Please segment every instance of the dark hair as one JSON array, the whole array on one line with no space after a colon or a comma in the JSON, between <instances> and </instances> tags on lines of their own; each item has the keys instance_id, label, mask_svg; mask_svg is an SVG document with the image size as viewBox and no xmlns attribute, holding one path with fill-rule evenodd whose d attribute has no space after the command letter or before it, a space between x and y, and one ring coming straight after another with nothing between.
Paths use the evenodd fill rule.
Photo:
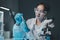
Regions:
<instances>
[{"instance_id":1,"label":"dark hair","mask_svg":"<svg viewBox=\"0 0 60 40\"><path fill-rule=\"evenodd\" d=\"M39 3L34 7L37 8L37 6L41 5L45 5L44 6L45 9L43 10L48 11L49 11L49 7L48 4L44 3Z\"/></svg>"}]
</instances>

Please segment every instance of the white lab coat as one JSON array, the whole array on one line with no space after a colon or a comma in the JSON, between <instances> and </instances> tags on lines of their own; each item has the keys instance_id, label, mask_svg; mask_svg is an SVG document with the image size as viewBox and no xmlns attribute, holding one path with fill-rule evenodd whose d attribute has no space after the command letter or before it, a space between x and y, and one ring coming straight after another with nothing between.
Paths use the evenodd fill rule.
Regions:
<instances>
[{"instance_id":1,"label":"white lab coat","mask_svg":"<svg viewBox=\"0 0 60 40\"><path fill-rule=\"evenodd\" d=\"M36 29L38 31L35 33L35 31L33 30L34 25L36 24L36 18L31 18L31 19L28 19L26 23L27 23L29 29L30 29L30 32L27 33L28 37L29 37L29 39L32 39L32 40L37 38L38 40L45 40L43 39L44 37L43 38L38 36L38 34L43 34L43 31L42 30L43 28L46 28L46 26L48 23L52 22L52 19L49 19L49 20L46 19L46 20L45 20L40 24L40 28L39 29ZM54 24L48 25L49 27L53 28L54 27ZM32 32L33 31L33 32ZM51 33L50 33L51 34ZM40 39L39 39L40 38ZM46 40L46 39L45 39Z\"/></svg>"}]
</instances>

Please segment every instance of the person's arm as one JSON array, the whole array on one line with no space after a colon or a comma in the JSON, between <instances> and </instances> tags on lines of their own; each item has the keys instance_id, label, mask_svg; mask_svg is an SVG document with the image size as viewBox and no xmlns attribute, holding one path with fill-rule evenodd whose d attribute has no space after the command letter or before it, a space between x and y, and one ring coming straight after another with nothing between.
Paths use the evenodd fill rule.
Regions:
<instances>
[{"instance_id":1,"label":"person's arm","mask_svg":"<svg viewBox=\"0 0 60 40\"><path fill-rule=\"evenodd\" d=\"M25 21L22 21L21 25L20 25L23 30L23 31L28 32L31 30L27 27L27 25Z\"/></svg>"},{"instance_id":2,"label":"person's arm","mask_svg":"<svg viewBox=\"0 0 60 40\"><path fill-rule=\"evenodd\" d=\"M52 19L48 19L50 20L44 20L40 26L40 28L36 30L40 31L36 33L40 34L38 33L42 34L43 31L41 30L44 28L46 28L46 25L51 22L52 22Z\"/></svg>"}]
</instances>

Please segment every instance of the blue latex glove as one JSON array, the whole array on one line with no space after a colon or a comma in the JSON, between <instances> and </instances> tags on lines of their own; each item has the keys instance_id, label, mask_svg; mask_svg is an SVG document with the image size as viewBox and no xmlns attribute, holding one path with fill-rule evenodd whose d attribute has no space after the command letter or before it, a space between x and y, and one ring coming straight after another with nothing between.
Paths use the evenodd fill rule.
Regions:
<instances>
[{"instance_id":1,"label":"blue latex glove","mask_svg":"<svg viewBox=\"0 0 60 40\"><path fill-rule=\"evenodd\" d=\"M17 13L14 18L16 22L16 24L20 24L22 22L22 18L23 14L21 13Z\"/></svg>"}]
</instances>

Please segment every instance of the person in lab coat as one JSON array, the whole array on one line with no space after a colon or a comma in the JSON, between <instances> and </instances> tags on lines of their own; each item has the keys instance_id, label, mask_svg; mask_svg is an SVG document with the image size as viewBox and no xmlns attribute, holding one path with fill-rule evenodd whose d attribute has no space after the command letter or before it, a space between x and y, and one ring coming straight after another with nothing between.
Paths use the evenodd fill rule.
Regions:
<instances>
[{"instance_id":1,"label":"person in lab coat","mask_svg":"<svg viewBox=\"0 0 60 40\"><path fill-rule=\"evenodd\" d=\"M42 37L41 35L44 35L44 31L41 30L47 27L45 26L50 23L51 23L49 26L49 27L53 28L54 26L53 22L52 24L51 22L54 20L50 19L47 19L46 16L47 10L44 3L41 3L37 4L37 5L34 9L35 14L35 18L28 19L26 23L27 23L28 27L30 30L30 32L28 32L28 38L31 40L46 40L45 36ZM51 32L47 32L50 34L51 34ZM47 33L46 31L45 33Z\"/></svg>"}]
</instances>

